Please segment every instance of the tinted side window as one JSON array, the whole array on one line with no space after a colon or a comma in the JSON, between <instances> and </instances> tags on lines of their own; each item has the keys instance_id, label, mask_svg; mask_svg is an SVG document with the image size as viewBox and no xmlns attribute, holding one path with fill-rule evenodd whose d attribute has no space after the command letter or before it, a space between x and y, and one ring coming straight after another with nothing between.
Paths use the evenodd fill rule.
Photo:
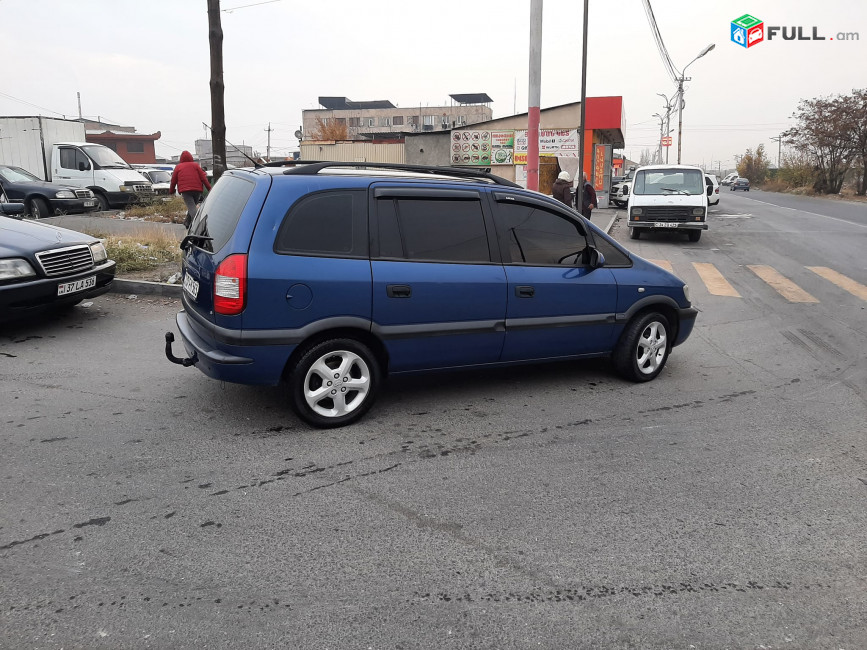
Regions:
<instances>
[{"instance_id":1,"label":"tinted side window","mask_svg":"<svg viewBox=\"0 0 867 650\"><path fill-rule=\"evenodd\" d=\"M255 187L252 182L232 176L223 176L213 187L202 206L198 211L196 219L191 226L190 233L207 237L213 237L213 241L204 241L199 245L203 249L210 252L219 251L228 241L232 235L243 211Z\"/></svg>"},{"instance_id":2,"label":"tinted side window","mask_svg":"<svg viewBox=\"0 0 867 650\"><path fill-rule=\"evenodd\" d=\"M482 208L479 200L467 200L423 198L378 199L380 251L382 257L424 261L477 263L491 262Z\"/></svg>"},{"instance_id":3,"label":"tinted side window","mask_svg":"<svg viewBox=\"0 0 867 650\"><path fill-rule=\"evenodd\" d=\"M595 245L598 251L602 253L605 258L605 267L631 266L632 262L627 255L613 244L612 242L598 234L594 234Z\"/></svg>"},{"instance_id":4,"label":"tinted side window","mask_svg":"<svg viewBox=\"0 0 867 650\"><path fill-rule=\"evenodd\" d=\"M364 208L366 197L366 191L338 191L311 195L301 200L292 207L282 223L275 242L275 251L279 253L349 256L367 256L366 242L367 238Z\"/></svg>"},{"instance_id":5,"label":"tinted side window","mask_svg":"<svg viewBox=\"0 0 867 650\"><path fill-rule=\"evenodd\" d=\"M586 240L578 223L562 215L534 206L517 203L499 202L494 219L503 238L507 241L511 262L535 265L569 265L582 264Z\"/></svg>"}]
</instances>

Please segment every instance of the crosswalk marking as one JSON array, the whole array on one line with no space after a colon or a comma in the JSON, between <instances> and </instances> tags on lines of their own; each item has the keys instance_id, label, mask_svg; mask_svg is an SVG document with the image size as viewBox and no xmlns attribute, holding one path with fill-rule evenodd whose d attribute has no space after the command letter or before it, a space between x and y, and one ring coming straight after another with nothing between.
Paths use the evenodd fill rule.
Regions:
<instances>
[{"instance_id":1,"label":"crosswalk marking","mask_svg":"<svg viewBox=\"0 0 867 650\"><path fill-rule=\"evenodd\" d=\"M648 261L674 274L674 270L672 265L669 261L665 260L648 259Z\"/></svg>"},{"instance_id":2,"label":"crosswalk marking","mask_svg":"<svg viewBox=\"0 0 867 650\"><path fill-rule=\"evenodd\" d=\"M819 303L817 299L771 267L764 265L748 265L748 268L790 302L803 303Z\"/></svg>"},{"instance_id":3,"label":"crosswalk marking","mask_svg":"<svg viewBox=\"0 0 867 650\"><path fill-rule=\"evenodd\" d=\"M860 283L827 267L811 266L805 267L810 270L850 293L863 300L867 301L867 286Z\"/></svg>"},{"instance_id":4,"label":"crosswalk marking","mask_svg":"<svg viewBox=\"0 0 867 650\"><path fill-rule=\"evenodd\" d=\"M694 262L692 263L708 290L713 295L735 297L742 297L727 280L722 275L716 267L710 263L702 263Z\"/></svg>"}]
</instances>

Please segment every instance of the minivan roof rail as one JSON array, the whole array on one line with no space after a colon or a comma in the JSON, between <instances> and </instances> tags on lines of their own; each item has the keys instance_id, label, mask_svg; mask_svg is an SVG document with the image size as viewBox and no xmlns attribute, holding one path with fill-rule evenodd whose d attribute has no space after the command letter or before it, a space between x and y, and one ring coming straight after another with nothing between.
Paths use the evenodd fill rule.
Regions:
<instances>
[{"instance_id":1,"label":"minivan roof rail","mask_svg":"<svg viewBox=\"0 0 867 650\"><path fill-rule=\"evenodd\" d=\"M509 187L522 188L518 184L485 171L451 167L420 165L410 165L395 163L319 161L291 160L271 162L264 165L269 167L290 166L282 173L288 175L316 175L322 170L330 168L384 169L388 170L447 176L464 179L478 179Z\"/></svg>"}]
</instances>

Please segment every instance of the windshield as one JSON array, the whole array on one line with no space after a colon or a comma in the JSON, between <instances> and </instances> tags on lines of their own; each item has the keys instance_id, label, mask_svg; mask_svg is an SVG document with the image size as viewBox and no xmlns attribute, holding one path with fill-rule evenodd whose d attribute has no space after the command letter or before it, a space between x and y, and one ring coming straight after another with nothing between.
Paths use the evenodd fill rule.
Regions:
<instances>
[{"instance_id":1,"label":"windshield","mask_svg":"<svg viewBox=\"0 0 867 650\"><path fill-rule=\"evenodd\" d=\"M705 185L702 172L698 170L672 169L659 169L657 170L641 170L636 173L633 190L635 195L664 195L679 194L697 195L705 193Z\"/></svg>"},{"instance_id":2,"label":"windshield","mask_svg":"<svg viewBox=\"0 0 867 650\"><path fill-rule=\"evenodd\" d=\"M147 174L152 183L169 183L171 179L171 174L166 171L148 171Z\"/></svg>"},{"instance_id":3,"label":"windshield","mask_svg":"<svg viewBox=\"0 0 867 650\"><path fill-rule=\"evenodd\" d=\"M115 152L107 147L100 145L90 145L81 147L90 158L98 165L103 168L130 168L130 166Z\"/></svg>"},{"instance_id":4,"label":"windshield","mask_svg":"<svg viewBox=\"0 0 867 650\"><path fill-rule=\"evenodd\" d=\"M0 167L0 174L6 181L14 183L15 182L31 182L35 181L40 182L42 180L27 171L17 167Z\"/></svg>"}]
</instances>

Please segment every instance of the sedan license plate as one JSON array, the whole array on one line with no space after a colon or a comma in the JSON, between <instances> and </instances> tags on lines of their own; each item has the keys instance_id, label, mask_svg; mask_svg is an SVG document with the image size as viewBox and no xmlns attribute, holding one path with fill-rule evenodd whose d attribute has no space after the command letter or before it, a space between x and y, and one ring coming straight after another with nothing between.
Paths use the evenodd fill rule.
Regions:
<instances>
[{"instance_id":1,"label":"sedan license plate","mask_svg":"<svg viewBox=\"0 0 867 650\"><path fill-rule=\"evenodd\" d=\"M659 222L655 224L657 227L668 228L676 228L682 225L678 222Z\"/></svg>"},{"instance_id":2,"label":"sedan license plate","mask_svg":"<svg viewBox=\"0 0 867 650\"><path fill-rule=\"evenodd\" d=\"M96 283L96 277L95 275L72 282L64 283L58 285L57 295L61 296L86 290L87 289L95 287Z\"/></svg>"},{"instance_id":3,"label":"sedan license plate","mask_svg":"<svg viewBox=\"0 0 867 650\"><path fill-rule=\"evenodd\" d=\"M93 207L95 204L95 200L85 200L84 203L84 207Z\"/></svg>"},{"instance_id":4,"label":"sedan license plate","mask_svg":"<svg viewBox=\"0 0 867 650\"><path fill-rule=\"evenodd\" d=\"M183 286L184 290L192 297L196 300L199 289L199 283L195 280L187 273L184 277Z\"/></svg>"}]
</instances>

